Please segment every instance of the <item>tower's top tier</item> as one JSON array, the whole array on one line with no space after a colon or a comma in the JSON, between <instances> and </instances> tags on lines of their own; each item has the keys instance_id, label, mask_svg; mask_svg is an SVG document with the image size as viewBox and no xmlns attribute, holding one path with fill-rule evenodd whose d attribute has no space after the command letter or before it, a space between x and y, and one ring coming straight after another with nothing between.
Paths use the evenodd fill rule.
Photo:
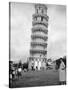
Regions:
<instances>
[{"instance_id":1,"label":"tower's top tier","mask_svg":"<svg viewBox=\"0 0 68 90\"><path fill-rule=\"evenodd\" d=\"M43 4L36 4L35 7L35 13L40 14L47 14L47 6Z\"/></svg>"}]
</instances>

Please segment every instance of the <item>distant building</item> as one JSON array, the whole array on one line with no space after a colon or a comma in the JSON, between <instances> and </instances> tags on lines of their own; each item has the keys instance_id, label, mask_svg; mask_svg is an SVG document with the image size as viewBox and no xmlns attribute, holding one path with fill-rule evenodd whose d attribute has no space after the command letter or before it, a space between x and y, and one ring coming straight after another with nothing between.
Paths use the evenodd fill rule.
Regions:
<instances>
[{"instance_id":1,"label":"distant building","mask_svg":"<svg viewBox=\"0 0 68 90\"><path fill-rule=\"evenodd\" d=\"M47 9L46 5L40 4L36 4L35 7L35 14L33 14L33 19L32 23L33 27L32 28L31 43L30 54L29 63L29 67L31 70L31 66L33 62L34 68L34 69L38 69L39 71L42 67L46 68L47 53L47 47L48 33L48 22Z\"/></svg>"}]
</instances>

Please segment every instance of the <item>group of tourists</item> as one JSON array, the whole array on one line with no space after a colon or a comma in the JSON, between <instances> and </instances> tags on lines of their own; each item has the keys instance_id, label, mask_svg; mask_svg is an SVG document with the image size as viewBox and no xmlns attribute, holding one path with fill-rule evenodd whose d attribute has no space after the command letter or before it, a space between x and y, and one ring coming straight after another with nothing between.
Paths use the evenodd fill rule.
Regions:
<instances>
[{"instance_id":1,"label":"group of tourists","mask_svg":"<svg viewBox=\"0 0 68 90\"><path fill-rule=\"evenodd\" d=\"M21 62L17 63L12 63L14 62L10 61L9 66L9 74L10 74L9 78L12 80L18 79L22 77L22 71L26 72L27 70L28 72L28 63L27 62L22 64Z\"/></svg>"},{"instance_id":2,"label":"group of tourists","mask_svg":"<svg viewBox=\"0 0 68 90\"><path fill-rule=\"evenodd\" d=\"M9 74L11 75L9 76L11 80L17 79L18 78L19 79L22 75L22 69L23 68L19 67L16 68L12 66Z\"/></svg>"}]
</instances>

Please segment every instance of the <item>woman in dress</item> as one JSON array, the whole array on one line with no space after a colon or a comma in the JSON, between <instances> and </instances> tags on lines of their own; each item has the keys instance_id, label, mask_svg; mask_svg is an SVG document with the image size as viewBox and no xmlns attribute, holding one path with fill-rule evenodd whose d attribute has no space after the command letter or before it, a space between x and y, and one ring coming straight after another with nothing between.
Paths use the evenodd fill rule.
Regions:
<instances>
[{"instance_id":1,"label":"woman in dress","mask_svg":"<svg viewBox=\"0 0 68 90\"><path fill-rule=\"evenodd\" d=\"M61 57L60 61L59 74L59 83L62 85L66 84L66 68L65 63L64 63L62 58Z\"/></svg>"}]
</instances>

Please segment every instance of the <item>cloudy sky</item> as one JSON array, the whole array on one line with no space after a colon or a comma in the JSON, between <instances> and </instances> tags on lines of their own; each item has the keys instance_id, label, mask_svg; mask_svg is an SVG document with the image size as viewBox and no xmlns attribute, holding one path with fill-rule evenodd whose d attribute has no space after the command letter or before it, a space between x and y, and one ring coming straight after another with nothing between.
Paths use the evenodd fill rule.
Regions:
<instances>
[{"instance_id":1,"label":"cloudy sky","mask_svg":"<svg viewBox=\"0 0 68 90\"><path fill-rule=\"evenodd\" d=\"M10 17L11 25L10 23L11 27L11 44L10 42L11 46L10 50L11 54L11 59L17 61L18 59L22 59L22 60L26 61L30 54L29 53L31 39L30 34L31 36L32 20L32 16L35 12L34 4L17 3L11 3L10 5L11 19ZM47 5L48 9L48 13L47 13L49 17L49 21L48 24L49 22L48 31L48 45L47 49L48 51L47 58L53 58L55 59L60 57L66 55L66 6L56 5Z\"/></svg>"}]
</instances>

